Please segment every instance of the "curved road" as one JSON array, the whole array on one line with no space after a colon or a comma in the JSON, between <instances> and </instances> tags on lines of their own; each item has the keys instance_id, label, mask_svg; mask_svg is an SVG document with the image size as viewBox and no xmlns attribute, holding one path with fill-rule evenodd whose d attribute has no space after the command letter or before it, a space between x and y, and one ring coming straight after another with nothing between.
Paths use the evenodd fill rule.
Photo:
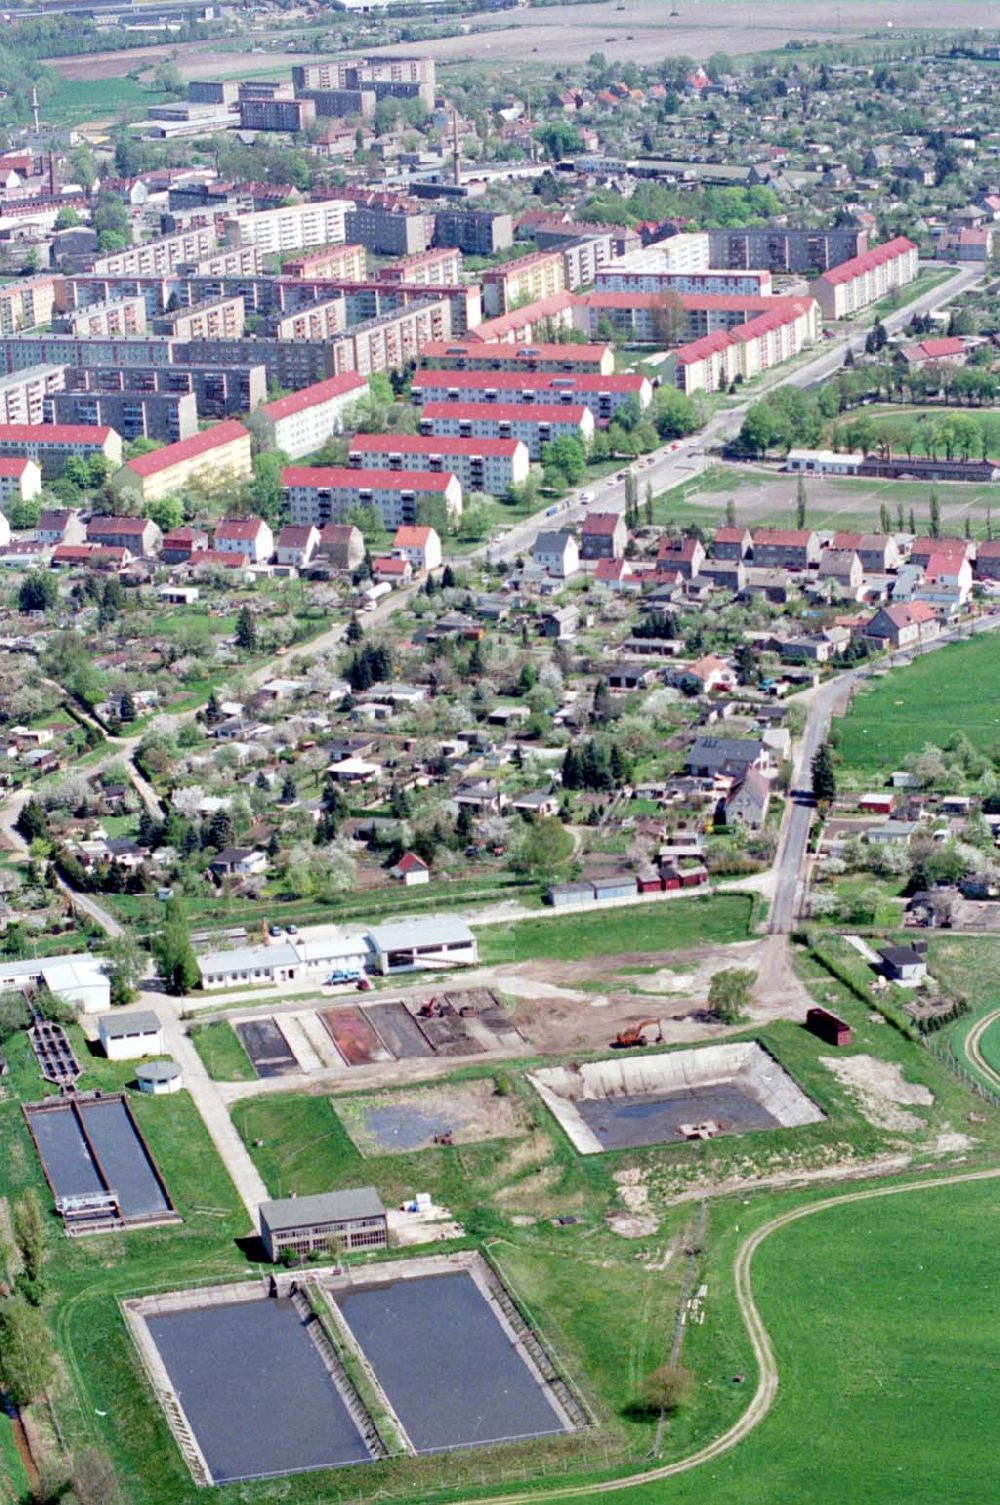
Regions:
<instances>
[{"instance_id":1,"label":"curved road","mask_svg":"<svg viewBox=\"0 0 1000 1505\"><path fill-rule=\"evenodd\" d=\"M964 1048L967 1058L989 1085L1000 1092L1000 1073L986 1059L982 1052L981 1042L990 1025L1000 1019L1000 1007L992 1011L979 1020L970 1031L965 1040Z\"/></svg>"},{"instance_id":2,"label":"curved road","mask_svg":"<svg viewBox=\"0 0 1000 1505\"><path fill-rule=\"evenodd\" d=\"M713 1461L740 1443L766 1416L778 1391L779 1377L770 1336L754 1300L751 1275L753 1255L771 1235L794 1222L841 1205L982 1180L1000 1179L1000 1166L980 1170L846 1193L790 1210L765 1222L742 1243L735 1259L734 1274L738 1302L751 1342L759 1372L757 1388L745 1412L718 1438L684 1459L612 1480L562 1486L544 1491L544 1499L574 1499L603 1494L609 1494L671 1478ZM537 1505L540 1496L531 1490L490 1496L491 1505ZM456 1505L478 1505L475 1497Z\"/></svg>"}]
</instances>

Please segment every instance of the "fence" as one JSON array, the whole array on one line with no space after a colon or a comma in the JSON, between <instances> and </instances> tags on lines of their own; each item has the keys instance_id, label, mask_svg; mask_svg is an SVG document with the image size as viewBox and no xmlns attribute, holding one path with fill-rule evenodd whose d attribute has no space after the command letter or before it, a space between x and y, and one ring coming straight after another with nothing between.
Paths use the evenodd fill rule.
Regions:
<instances>
[{"instance_id":1,"label":"fence","mask_svg":"<svg viewBox=\"0 0 1000 1505\"><path fill-rule=\"evenodd\" d=\"M923 1040L925 1048L958 1077L963 1083L974 1091L985 1101L995 1108L1000 1109L1000 1095L989 1086L956 1057L951 1047L950 1040L941 1041L929 1036Z\"/></svg>"}]
</instances>

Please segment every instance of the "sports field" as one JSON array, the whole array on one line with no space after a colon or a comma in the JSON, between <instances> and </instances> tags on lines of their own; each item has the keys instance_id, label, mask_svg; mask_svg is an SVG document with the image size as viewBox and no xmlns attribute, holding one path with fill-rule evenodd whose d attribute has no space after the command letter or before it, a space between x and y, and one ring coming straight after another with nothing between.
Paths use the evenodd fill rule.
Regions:
<instances>
[{"instance_id":1,"label":"sports field","mask_svg":"<svg viewBox=\"0 0 1000 1505\"><path fill-rule=\"evenodd\" d=\"M1000 645L992 632L926 655L859 690L849 714L837 725L837 747L844 772L884 776L903 765L905 757L919 754L928 742L942 748L960 730L979 751L1000 750Z\"/></svg>"},{"instance_id":2,"label":"sports field","mask_svg":"<svg viewBox=\"0 0 1000 1505\"><path fill-rule=\"evenodd\" d=\"M1000 1366L996 1364L1000 1314L995 1297L998 1270L994 1230L1000 1199L1000 1182L983 1180L832 1207L777 1231L760 1246L752 1268L756 1300L774 1346L780 1382L773 1408L746 1440L715 1462L621 1496L622 1505L877 1505L979 1505L996 1494L995 1413L1000 1401ZM715 1384L732 1383L732 1375L718 1374Z\"/></svg>"},{"instance_id":3,"label":"sports field","mask_svg":"<svg viewBox=\"0 0 1000 1505\"><path fill-rule=\"evenodd\" d=\"M739 525L795 527L797 477L758 465L722 464L711 466L696 480L674 488L657 499L655 521L685 525L695 523L708 530L724 523L727 502L732 499ZM930 483L853 478L809 477L806 481L808 526L822 530L879 531L882 505L889 509L892 529L904 532L909 526L909 514L912 508L916 531L925 531L929 523ZM987 504L997 505L997 486L953 483L937 485L943 532L962 535L967 523L973 537L987 536ZM897 514L903 508L902 529Z\"/></svg>"}]
</instances>

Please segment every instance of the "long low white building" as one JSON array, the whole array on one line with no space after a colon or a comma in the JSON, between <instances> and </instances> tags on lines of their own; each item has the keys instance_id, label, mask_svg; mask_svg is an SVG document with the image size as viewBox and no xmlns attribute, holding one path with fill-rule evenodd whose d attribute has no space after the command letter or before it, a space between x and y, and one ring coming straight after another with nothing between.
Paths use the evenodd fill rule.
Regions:
<instances>
[{"instance_id":1,"label":"long low white building","mask_svg":"<svg viewBox=\"0 0 1000 1505\"><path fill-rule=\"evenodd\" d=\"M388 974L408 970L439 970L443 967L476 965L479 952L474 934L463 920L450 917L430 917L377 926L364 933L315 938L297 937L268 944L255 944L198 956L202 988L208 991L224 988L280 985L288 982L324 980L333 971Z\"/></svg>"},{"instance_id":2,"label":"long low white building","mask_svg":"<svg viewBox=\"0 0 1000 1505\"><path fill-rule=\"evenodd\" d=\"M0 960L0 991L28 991L44 986L53 994L80 1007L83 1012L98 1013L110 1009L110 985L102 957L85 952L22 961Z\"/></svg>"},{"instance_id":3,"label":"long low white building","mask_svg":"<svg viewBox=\"0 0 1000 1505\"><path fill-rule=\"evenodd\" d=\"M426 919L404 921L371 928L369 937L374 955L374 969L383 974L415 970L438 970L443 966L474 966L478 960L478 948L475 936L464 920L450 917L434 917Z\"/></svg>"}]
</instances>

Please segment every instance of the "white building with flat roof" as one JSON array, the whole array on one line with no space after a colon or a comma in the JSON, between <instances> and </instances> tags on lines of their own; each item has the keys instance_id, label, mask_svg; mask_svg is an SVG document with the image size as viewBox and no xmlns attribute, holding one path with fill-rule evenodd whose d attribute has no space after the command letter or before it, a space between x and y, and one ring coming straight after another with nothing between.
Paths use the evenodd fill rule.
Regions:
<instances>
[{"instance_id":1,"label":"white building with flat roof","mask_svg":"<svg viewBox=\"0 0 1000 1505\"><path fill-rule=\"evenodd\" d=\"M413 970L439 970L443 967L476 965L478 958L478 948L475 936L465 921L451 917L435 917L426 919L416 919L374 927L368 933L374 956L374 969L384 974Z\"/></svg>"}]
</instances>

